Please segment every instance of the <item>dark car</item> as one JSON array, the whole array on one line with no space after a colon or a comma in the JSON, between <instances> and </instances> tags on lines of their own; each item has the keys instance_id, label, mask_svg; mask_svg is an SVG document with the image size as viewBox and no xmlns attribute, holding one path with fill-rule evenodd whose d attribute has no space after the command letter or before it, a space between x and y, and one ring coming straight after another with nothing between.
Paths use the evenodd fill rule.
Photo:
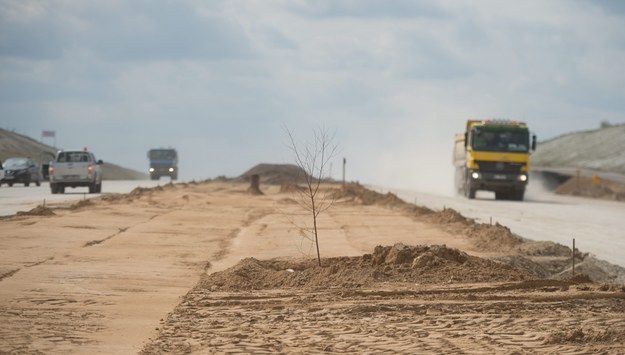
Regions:
<instances>
[{"instance_id":1,"label":"dark car","mask_svg":"<svg viewBox=\"0 0 625 355\"><path fill-rule=\"evenodd\" d=\"M14 183L22 183L26 186L29 186L32 181L39 187L43 178L39 164L29 158L21 158L8 158L2 165L4 172L4 177L0 180L0 184L7 184L12 187Z\"/></svg>"}]
</instances>

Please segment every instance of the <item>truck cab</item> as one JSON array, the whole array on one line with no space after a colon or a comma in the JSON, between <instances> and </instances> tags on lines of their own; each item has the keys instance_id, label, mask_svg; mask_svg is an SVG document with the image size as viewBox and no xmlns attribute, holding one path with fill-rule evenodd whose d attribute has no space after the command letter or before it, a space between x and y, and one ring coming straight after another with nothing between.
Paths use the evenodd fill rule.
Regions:
<instances>
[{"instance_id":1,"label":"truck cab","mask_svg":"<svg viewBox=\"0 0 625 355\"><path fill-rule=\"evenodd\" d=\"M170 148L160 148L156 149L152 149L148 151L147 156L149 160L149 172L151 180L158 180L163 176L169 176L171 180L177 180L178 174L178 161L177 150Z\"/></svg>"},{"instance_id":2,"label":"truck cab","mask_svg":"<svg viewBox=\"0 0 625 355\"><path fill-rule=\"evenodd\" d=\"M471 199L475 198L476 191L481 190L491 191L495 193L495 198L522 201L529 179L530 151L535 150L536 142L536 136L531 137L526 123L513 120L468 120L465 133L456 136L456 146L454 150L454 164L456 168L455 180L458 191Z\"/></svg>"}]
</instances>

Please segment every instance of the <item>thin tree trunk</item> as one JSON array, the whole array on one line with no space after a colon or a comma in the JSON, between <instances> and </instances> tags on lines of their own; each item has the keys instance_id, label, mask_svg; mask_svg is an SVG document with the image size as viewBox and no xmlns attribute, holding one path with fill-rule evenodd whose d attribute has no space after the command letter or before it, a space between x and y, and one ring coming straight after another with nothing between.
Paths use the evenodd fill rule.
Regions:
<instances>
[{"instance_id":1,"label":"thin tree trunk","mask_svg":"<svg viewBox=\"0 0 625 355\"><path fill-rule=\"evenodd\" d=\"M318 260L318 265L321 266L320 253L317 228L317 213L315 205L315 195L316 194L312 193L312 189L309 184L309 189L311 197L311 201L313 220L314 236L317 254Z\"/></svg>"}]
</instances>

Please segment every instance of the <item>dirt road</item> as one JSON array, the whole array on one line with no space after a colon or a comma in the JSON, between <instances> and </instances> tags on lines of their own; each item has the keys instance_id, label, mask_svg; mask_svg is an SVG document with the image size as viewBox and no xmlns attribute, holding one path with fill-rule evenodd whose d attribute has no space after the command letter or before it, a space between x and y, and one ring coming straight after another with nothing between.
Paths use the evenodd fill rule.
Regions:
<instances>
[{"instance_id":1,"label":"dirt road","mask_svg":"<svg viewBox=\"0 0 625 355\"><path fill-rule=\"evenodd\" d=\"M393 205L363 204L361 197L343 198L321 218L321 251L325 264L319 269L301 264L303 252L310 250L298 230L308 220L290 194L280 192L278 187L263 187L264 196L249 196L246 185L214 182L138 189L127 195L107 195L63 209L36 209L31 214L0 219L0 353L91 354L245 352L413 352L417 350L475 352L524 351L616 351L625 347L625 294L619 285L586 284L575 281L534 282L530 272L477 257L497 254L491 249L478 248L475 240L458 230L469 228L452 218L445 225L410 214ZM447 245L441 248L421 248L400 261L398 247L383 254L371 254L377 245ZM287 264L250 264L250 256L260 260L279 258Z\"/></svg>"}]
</instances>

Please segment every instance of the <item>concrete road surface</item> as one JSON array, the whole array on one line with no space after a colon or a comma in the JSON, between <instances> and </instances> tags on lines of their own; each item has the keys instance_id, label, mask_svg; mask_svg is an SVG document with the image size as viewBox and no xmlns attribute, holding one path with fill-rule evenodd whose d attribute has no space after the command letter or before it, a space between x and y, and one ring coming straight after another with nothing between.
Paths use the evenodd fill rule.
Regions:
<instances>
[{"instance_id":1,"label":"concrete road surface","mask_svg":"<svg viewBox=\"0 0 625 355\"><path fill-rule=\"evenodd\" d=\"M19 211L28 211L44 203L48 206L53 206L59 203L69 201L76 201L101 195L99 194L88 194L88 187L67 188L65 194L52 194L48 183L44 182L38 187L33 184L26 188L23 184L16 184L10 188L4 183L0 188L0 216L14 215ZM164 179L159 181L143 180L103 181L102 188L102 194L113 193L127 193L138 187L151 187L168 183L170 181Z\"/></svg>"}]
</instances>

